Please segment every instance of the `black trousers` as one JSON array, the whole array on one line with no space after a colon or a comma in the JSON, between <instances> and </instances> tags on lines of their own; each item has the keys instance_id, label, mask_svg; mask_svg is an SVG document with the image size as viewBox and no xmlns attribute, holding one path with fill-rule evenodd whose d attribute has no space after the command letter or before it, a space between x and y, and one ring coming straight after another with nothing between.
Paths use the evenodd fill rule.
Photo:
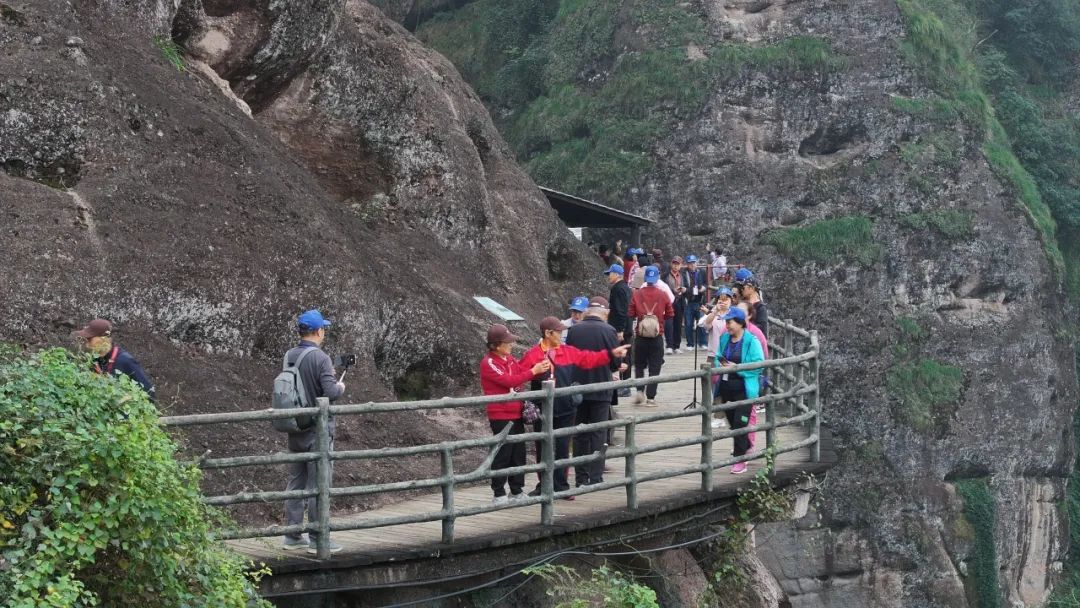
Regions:
<instances>
[{"instance_id":1,"label":"black trousers","mask_svg":"<svg viewBox=\"0 0 1080 608\"><path fill-rule=\"evenodd\" d=\"M567 477L568 467L558 467L554 469L553 483L555 492L562 491L570 488ZM564 436L555 439L555 459L559 460L569 458L571 436ZM553 429L557 429L569 427L575 425L575 414L571 413L561 416L556 416L553 420ZM535 441L536 462L542 462L543 442ZM535 433L543 431L542 420L533 423ZM544 471L537 474L540 479L537 489L541 487L543 481Z\"/></svg>"},{"instance_id":2,"label":"black trousers","mask_svg":"<svg viewBox=\"0 0 1080 608\"><path fill-rule=\"evenodd\" d=\"M526 443L515 443L502 445L497 452L492 465L492 471L526 465ZM505 487L509 481L510 493L514 495L520 494L523 490L525 482L525 476L523 473L509 476L496 476L491 478L491 487L496 497L506 495ZM489 420L492 433L498 435L508 424L512 426L510 435L524 434L524 422L519 418L518 420Z\"/></svg>"},{"instance_id":3,"label":"black trousers","mask_svg":"<svg viewBox=\"0 0 1080 608\"><path fill-rule=\"evenodd\" d=\"M737 378L737 384L721 380L717 387L717 395L722 403L728 403L747 399L745 389L742 385L742 378ZM731 430L737 430L748 426L753 406L747 405L724 411ZM748 435L734 436L734 456L742 456L751 450L751 443Z\"/></svg>"},{"instance_id":4,"label":"black trousers","mask_svg":"<svg viewBox=\"0 0 1080 608\"><path fill-rule=\"evenodd\" d=\"M596 452L604 452L607 435L606 429L576 434L573 439L573 451L575 457L590 455ZM575 424L588 424L607 421L610 415L610 402L606 401L583 401L578 407ZM577 486L603 482L604 461L602 460L575 466L575 482Z\"/></svg>"},{"instance_id":5,"label":"black trousers","mask_svg":"<svg viewBox=\"0 0 1080 608\"><path fill-rule=\"evenodd\" d=\"M665 320L665 335L667 348L676 349L681 347L684 319L685 301L677 297L673 305L674 309L674 318Z\"/></svg>"},{"instance_id":6,"label":"black trousers","mask_svg":"<svg viewBox=\"0 0 1080 608\"><path fill-rule=\"evenodd\" d=\"M664 360L664 336L649 338L639 336L635 338L634 351L634 358L635 378L645 378L645 370L648 369L648 377L659 376ZM646 387L637 387L639 392L644 390L648 399L654 399L657 393L657 385L653 384Z\"/></svg>"}]
</instances>

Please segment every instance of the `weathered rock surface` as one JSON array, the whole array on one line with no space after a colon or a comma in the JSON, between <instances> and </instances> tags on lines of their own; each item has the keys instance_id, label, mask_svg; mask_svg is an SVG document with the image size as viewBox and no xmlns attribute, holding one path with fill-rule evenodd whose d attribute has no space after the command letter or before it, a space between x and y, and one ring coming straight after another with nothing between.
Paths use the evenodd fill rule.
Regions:
<instances>
[{"instance_id":1,"label":"weathered rock surface","mask_svg":"<svg viewBox=\"0 0 1080 608\"><path fill-rule=\"evenodd\" d=\"M70 330L98 314L116 321L118 340L136 354L157 381L163 410L170 414L262 408L282 351L295 340L291 319L302 309L319 306L335 320L327 350L359 353L361 362L347 379L349 401L392 397L395 384L405 393L439 395L470 388L485 326L494 320L471 300L474 295L490 295L531 319L562 309L563 295L598 276L599 265L558 221L542 195L517 167L479 103L444 59L412 42L407 32L362 2L206 1L12 4L19 17L0 21L0 211L2 223L0 287L5 313L0 339L32 345L67 342ZM395 445L486 432L481 418L417 415L342 424L338 442L355 446ZM266 424L225 434L217 430L188 436L192 451L254 453L282 443ZM179 30L195 57L232 86L192 68L181 73L167 62L154 38ZM338 470L352 481L383 480L422 464L404 462ZM280 473L255 471L246 489L281 486ZM559 268L559 277L549 277L549 262Z\"/></svg>"},{"instance_id":2,"label":"weathered rock surface","mask_svg":"<svg viewBox=\"0 0 1080 608\"><path fill-rule=\"evenodd\" d=\"M746 67L711 90L701 113L675 110L679 123L654 146L649 170L623 198L605 201L657 220L644 245L677 252L701 252L707 244L724 246L732 263L747 263L762 277L772 313L820 331L824 350L825 420L834 432L842 462L828 477L821 523L810 529L782 523L755 552L775 576L793 606L962 606L971 604L971 538L960 533L963 507L952 486L957 479L978 478L988 482L996 508L992 524L997 576L1003 601L1032 607L1045 601L1068 542L1060 506L1073 454L1071 423L1077 396L1074 355L1064 329L1070 322L1057 272L1051 267L1030 217L1011 188L991 171L981 152L982 135L960 126L943 129L897 108L896 100L927 98L931 92L904 60L900 46L907 35L896 1L728 0L680 3L688 14L707 16L711 38L755 48L803 35L826 41L838 63L834 68L793 71ZM843 255L821 260L791 259L765 243L766 232L786 226L811 227L818 221L848 216L866 218L873 227L865 261ZM935 386L888 386L906 361L932 361L961 370L956 402L940 404L929 422L915 423L897 390L932 391ZM589 82L573 81L582 90L596 90L644 40L627 14L616 13L611 48L589 49L600 59L584 70ZM944 211L969 218L971 229L958 237L905 221L910 215ZM911 156L935 136L952 157L925 162ZM700 61L706 53L697 45L687 48L687 61ZM498 108L511 117L522 108ZM908 318L907 334L897 325Z\"/></svg>"}]
</instances>

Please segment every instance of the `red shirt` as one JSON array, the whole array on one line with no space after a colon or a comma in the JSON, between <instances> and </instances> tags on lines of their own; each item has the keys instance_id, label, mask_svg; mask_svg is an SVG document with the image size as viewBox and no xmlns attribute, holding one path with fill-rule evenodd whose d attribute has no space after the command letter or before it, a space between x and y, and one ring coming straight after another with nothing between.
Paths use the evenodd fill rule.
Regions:
<instances>
[{"instance_id":1,"label":"red shirt","mask_svg":"<svg viewBox=\"0 0 1080 608\"><path fill-rule=\"evenodd\" d=\"M531 366L525 367L511 356L503 358L489 351L482 359L480 363L480 383L484 395L504 395L516 390L524 383L532 379ZM516 420L521 418L523 405L521 401L511 401L500 403L493 403L486 406L489 420Z\"/></svg>"},{"instance_id":2,"label":"red shirt","mask_svg":"<svg viewBox=\"0 0 1080 608\"><path fill-rule=\"evenodd\" d=\"M660 335L663 335L664 324L662 320L674 317L674 308L666 293L661 289L652 285L646 285L634 292L628 308L628 315L639 321L647 314L654 314L660 321Z\"/></svg>"}]
</instances>

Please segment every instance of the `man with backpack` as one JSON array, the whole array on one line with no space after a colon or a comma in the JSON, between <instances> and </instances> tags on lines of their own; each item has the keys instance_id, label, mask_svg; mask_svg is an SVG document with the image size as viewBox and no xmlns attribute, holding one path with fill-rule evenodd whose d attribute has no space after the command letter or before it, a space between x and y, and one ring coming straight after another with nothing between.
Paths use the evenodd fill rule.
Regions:
<instances>
[{"instance_id":1,"label":"man with backpack","mask_svg":"<svg viewBox=\"0 0 1080 608\"><path fill-rule=\"evenodd\" d=\"M336 377L332 359L321 349L326 330L331 324L318 310L308 310L297 317L297 328L300 335L300 343L285 354L282 371L275 382L274 407L288 407L292 401L295 407L316 407L318 397L325 397L334 402L344 393L345 384ZM275 423L275 428L288 432L288 450L293 453L306 453L315 450L317 437L314 418L305 417L300 419L291 418ZM317 489L317 466L315 462L291 463L286 491ZM286 526L303 525L306 510L309 522L317 517L316 497L304 499L285 500ZM282 547L287 550L303 548L309 553L317 553L317 533L309 532L309 542L300 534L285 535ZM329 422L330 449L333 450L334 421L332 417ZM331 553L342 550L341 545L330 542Z\"/></svg>"},{"instance_id":2,"label":"man with backpack","mask_svg":"<svg viewBox=\"0 0 1080 608\"><path fill-rule=\"evenodd\" d=\"M633 293L628 310L629 316L637 321L634 346L634 358L635 378L643 378L647 367L649 377L659 376L664 360L664 320L674 318L674 311L672 301L665 292L656 286L660 278L660 271L656 266L649 266L644 273L644 286ZM638 387L633 404L649 407L656 407L655 397L657 392L657 384L652 384L645 387Z\"/></svg>"}]
</instances>

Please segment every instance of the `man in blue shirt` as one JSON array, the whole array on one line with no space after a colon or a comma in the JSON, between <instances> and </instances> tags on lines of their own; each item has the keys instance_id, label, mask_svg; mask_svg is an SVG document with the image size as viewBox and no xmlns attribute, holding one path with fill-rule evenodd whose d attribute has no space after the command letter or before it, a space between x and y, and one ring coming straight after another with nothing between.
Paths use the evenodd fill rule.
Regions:
<instances>
[{"instance_id":1,"label":"man in blue shirt","mask_svg":"<svg viewBox=\"0 0 1080 608\"><path fill-rule=\"evenodd\" d=\"M112 342L112 324L107 320L98 318L92 321L85 327L74 334L84 342L84 347L94 355L94 371L99 374L117 377L121 375L129 377L142 388L152 402L156 401L156 392L153 384L136 359L129 353Z\"/></svg>"}]
</instances>

